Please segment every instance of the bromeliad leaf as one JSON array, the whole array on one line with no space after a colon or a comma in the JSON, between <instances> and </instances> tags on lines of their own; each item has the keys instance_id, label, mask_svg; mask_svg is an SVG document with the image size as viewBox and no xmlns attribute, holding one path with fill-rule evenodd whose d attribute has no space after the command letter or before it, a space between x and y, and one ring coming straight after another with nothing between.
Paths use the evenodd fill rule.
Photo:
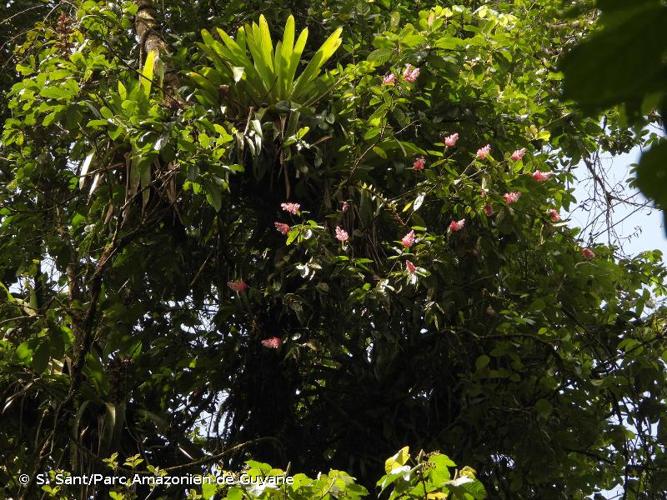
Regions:
<instances>
[{"instance_id":1,"label":"bromeliad leaf","mask_svg":"<svg viewBox=\"0 0 667 500\"><path fill-rule=\"evenodd\" d=\"M147 99L150 95L151 88L154 76L154 71L156 60L157 51L150 51L147 55L144 66L141 76L141 85L144 91L145 96Z\"/></svg>"},{"instance_id":2,"label":"bromeliad leaf","mask_svg":"<svg viewBox=\"0 0 667 500\"><path fill-rule=\"evenodd\" d=\"M334 31L316 52L300 75L296 77L297 72L308 36L308 30L304 29L295 41L295 22L293 16L289 16L284 27L282 39L274 46L266 19L261 15L258 22L238 29L235 40L222 29L217 30L221 42L217 40L206 30L201 31L203 43L198 44L212 65L192 75L195 85L211 93L210 85L198 75L207 75L208 81L218 81L231 86L235 101L243 103L245 108L258 105L274 105L280 101L294 101L300 104L304 104L320 95L327 88L319 85L323 66L333 55L341 44L341 27Z\"/></svg>"}]
</instances>

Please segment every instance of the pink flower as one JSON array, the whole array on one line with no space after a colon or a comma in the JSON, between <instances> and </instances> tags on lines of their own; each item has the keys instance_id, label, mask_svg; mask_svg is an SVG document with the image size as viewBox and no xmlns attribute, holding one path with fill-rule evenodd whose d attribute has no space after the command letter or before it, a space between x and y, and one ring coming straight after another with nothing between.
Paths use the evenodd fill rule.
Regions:
<instances>
[{"instance_id":1,"label":"pink flower","mask_svg":"<svg viewBox=\"0 0 667 500\"><path fill-rule=\"evenodd\" d=\"M509 205L517 202L521 196L521 192L508 192L503 195L505 202Z\"/></svg>"},{"instance_id":2,"label":"pink flower","mask_svg":"<svg viewBox=\"0 0 667 500\"><path fill-rule=\"evenodd\" d=\"M491 148L490 144L487 144L487 145L477 150L476 154L476 158L482 160L486 159L490 153L491 149Z\"/></svg>"},{"instance_id":3,"label":"pink flower","mask_svg":"<svg viewBox=\"0 0 667 500\"><path fill-rule=\"evenodd\" d=\"M416 81L420 74L420 69L411 65L412 64L407 64L404 70L403 75L404 80L412 83Z\"/></svg>"},{"instance_id":4,"label":"pink flower","mask_svg":"<svg viewBox=\"0 0 667 500\"><path fill-rule=\"evenodd\" d=\"M407 248L411 248L414 245L415 241L415 234L414 230L412 230L404 236L401 241L403 246L407 249Z\"/></svg>"},{"instance_id":5,"label":"pink flower","mask_svg":"<svg viewBox=\"0 0 667 500\"><path fill-rule=\"evenodd\" d=\"M350 206L348 201L343 201L341 205L341 210L344 214L345 213L348 211L349 207Z\"/></svg>"},{"instance_id":6,"label":"pink flower","mask_svg":"<svg viewBox=\"0 0 667 500\"><path fill-rule=\"evenodd\" d=\"M281 206L282 210L287 212L293 215L298 215L300 211L300 204L298 203L293 203L287 202L285 203L281 203Z\"/></svg>"},{"instance_id":7,"label":"pink flower","mask_svg":"<svg viewBox=\"0 0 667 500\"><path fill-rule=\"evenodd\" d=\"M544 182L548 181L553 174L552 172L542 172L538 170L537 170L532 174L532 178L537 182Z\"/></svg>"},{"instance_id":8,"label":"pink flower","mask_svg":"<svg viewBox=\"0 0 667 500\"><path fill-rule=\"evenodd\" d=\"M274 222L275 227L281 234L286 235L288 234L290 230L290 226L288 224L279 222Z\"/></svg>"},{"instance_id":9,"label":"pink flower","mask_svg":"<svg viewBox=\"0 0 667 500\"><path fill-rule=\"evenodd\" d=\"M587 247L580 250L583 257L589 260L593 259L596 255L593 250Z\"/></svg>"},{"instance_id":10,"label":"pink flower","mask_svg":"<svg viewBox=\"0 0 667 500\"><path fill-rule=\"evenodd\" d=\"M488 194L488 189L482 188L481 188L479 193L480 195L480 197L485 198Z\"/></svg>"},{"instance_id":11,"label":"pink flower","mask_svg":"<svg viewBox=\"0 0 667 500\"><path fill-rule=\"evenodd\" d=\"M486 216L490 217L495 213L491 204L486 204L483 209Z\"/></svg>"},{"instance_id":12,"label":"pink flower","mask_svg":"<svg viewBox=\"0 0 667 500\"><path fill-rule=\"evenodd\" d=\"M387 74L383 77L382 82L385 85L394 85L396 81L396 76L392 73L388 73L390 74Z\"/></svg>"},{"instance_id":13,"label":"pink flower","mask_svg":"<svg viewBox=\"0 0 667 500\"><path fill-rule=\"evenodd\" d=\"M512 153L511 158L511 160L516 161L517 161L521 160L524 156L526 152L526 148L522 148L517 150L516 150Z\"/></svg>"},{"instance_id":14,"label":"pink flower","mask_svg":"<svg viewBox=\"0 0 667 500\"><path fill-rule=\"evenodd\" d=\"M449 230L452 232L457 232L463 229L465 224L465 219L462 219L457 221L455 220L450 221Z\"/></svg>"},{"instance_id":15,"label":"pink flower","mask_svg":"<svg viewBox=\"0 0 667 500\"><path fill-rule=\"evenodd\" d=\"M262 347L263 346L267 348L276 349L277 349L281 347L282 343L282 339L276 336L261 340Z\"/></svg>"},{"instance_id":16,"label":"pink flower","mask_svg":"<svg viewBox=\"0 0 667 500\"><path fill-rule=\"evenodd\" d=\"M416 266L409 260L405 262L406 269L410 274L414 274L416 271Z\"/></svg>"},{"instance_id":17,"label":"pink flower","mask_svg":"<svg viewBox=\"0 0 667 500\"><path fill-rule=\"evenodd\" d=\"M335 231L336 239L341 242L344 243L348 241L349 237L348 233L339 226L336 226Z\"/></svg>"},{"instance_id":18,"label":"pink flower","mask_svg":"<svg viewBox=\"0 0 667 500\"><path fill-rule=\"evenodd\" d=\"M418 157L413 163L413 170L420 171L424 169L426 161L423 157Z\"/></svg>"},{"instance_id":19,"label":"pink flower","mask_svg":"<svg viewBox=\"0 0 667 500\"><path fill-rule=\"evenodd\" d=\"M443 142L446 147L455 147L456 144L459 138L459 133L455 133L448 136L444 137Z\"/></svg>"},{"instance_id":20,"label":"pink flower","mask_svg":"<svg viewBox=\"0 0 667 500\"><path fill-rule=\"evenodd\" d=\"M547 211L547 212L552 222L555 223L559 222L561 219L560 215L557 209L552 208Z\"/></svg>"},{"instance_id":21,"label":"pink flower","mask_svg":"<svg viewBox=\"0 0 667 500\"><path fill-rule=\"evenodd\" d=\"M243 294L249 287L244 281L243 279L238 279L240 280L230 281L227 282L227 286L232 290L240 294Z\"/></svg>"}]
</instances>

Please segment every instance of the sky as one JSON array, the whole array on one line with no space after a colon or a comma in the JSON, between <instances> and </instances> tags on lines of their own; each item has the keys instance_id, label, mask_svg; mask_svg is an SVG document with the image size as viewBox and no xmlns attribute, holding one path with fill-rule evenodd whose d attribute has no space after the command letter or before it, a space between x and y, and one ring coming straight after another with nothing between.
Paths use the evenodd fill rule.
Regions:
<instances>
[{"instance_id":1,"label":"sky","mask_svg":"<svg viewBox=\"0 0 667 500\"><path fill-rule=\"evenodd\" d=\"M618 223L615 227L625 254L634 255L644 251L658 249L662 251L664 256L667 256L667 240L662 212L658 210L647 208L636 211L636 207L619 204L613 209L612 220ZM641 152L638 147L627 153L615 157L607 156L601 157L601 163L610 184L626 191L626 196L632 195L634 203L647 201L637 190L628 186L628 181L631 175L631 166L638 162ZM574 185L574 195L579 202L589 198L592 187L592 181L587 178L585 166L579 165L574 173L582 179ZM585 227L590 219L590 215L583 209L575 209L570 214L570 226ZM607 243L607 237L605 233L596 239L600 243ZM603 224L598 224L598 230L603 229Z\"/></svg>"}]
</instances>

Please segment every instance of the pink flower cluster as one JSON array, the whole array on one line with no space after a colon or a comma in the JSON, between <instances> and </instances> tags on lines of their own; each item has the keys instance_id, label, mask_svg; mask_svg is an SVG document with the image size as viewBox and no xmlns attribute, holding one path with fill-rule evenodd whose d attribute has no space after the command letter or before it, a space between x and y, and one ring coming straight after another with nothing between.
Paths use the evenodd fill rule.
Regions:
<instances>
[{"instance_id":1,"label":"pink flower cluster","mask_svg":"<svg viewBox=\"0 0 667 500\"><path fill-rule=\"evenodd\" d=\"M241 295L250 287L241 279L239 280L227 282L228 287ZM419 69L408 64L402 76L406 81L414 82L419 75ZM280 204L282 210L293 215L300 215L300 203L285 202ZM401 240L403 247L409 250L416 242L415 231L411 229ZM537 182L546 182L554 175L552 171L544 172L537 170L530 175ZM453 133L442 138L443 145L448 148L455 147L459 139L459 133ZM518 202L522 193L516 191L504 193L503 197L506 204L510 205ZM348 232L339 226L335 226L335 238L342 243L347 243L350 237ZM271 348L279 348L283 341L276 336L261 341L263 346ZM476 159L483 160L488 158L491 152L491 145L487 144L476 151ZM465 219L451 221L448 227L452 233L461 231L465 226ZM423 171L426 165L426 159L422 155L413 161L413 171ZM561 222L561 217L557 209L551 208L547 210L547 214L552 223ZM284 235L288 234L291 229L289 224L276 221L274 225L277 231ZM510 158L513 162L522 160L526 153L526 147L514 151ZM580 251L583 257L590 260L595 257L595 253L589 248L581 248ZM391 72L383 78L383 84L394 85L397 77ZM495 212L491 203L486 203L482 210L490 218ZM405 261L407 273L414 274L417 268L413 262ZM344 213L348 211L350 206L349 202L345 201L341 203L341 211ZM485 198L488 194L488 190L483 188L480 191L480 197Z\"/></svg>"},{"instance_id":2,"label":"pink flower cluster","mask_svg":"<svg viewBox=\"0 0 667 500\"><path fill-rule=\"evenodd\" d=\"M420 171L424 169L426 162L425 158L423 157L418 157L413 163L413 170L418 171Z\"/></svg>"},{"instance_id":3,"label":"pink flower cluster","mask_svg":"<svg viewBox=\"0 0 667 500\"><path fill-rule=\"evenodd\" d=\"M298 215L300 211L300 204L298 203L286 202L285 203L281 203L281 207L283 211L287 212L293 215Z\"/></svg>"},{"instance_id":4,"label":"pink flower cluster","mask_svg":"<svg viewBox=\"0 0 667 500\"><path fill-rule=\"evenodd\" d=\"M385 85L394 85L396 82L396 78L395 74L391 73L387 74L383 77L382 82Z\"/></svg>"},{"instance_id":5,"label":"pink flower cluster","mask_svg":"<svg viewBox=\"0 0 667 500\"><path fill-rule=\"evenodd\" d=\"M279 222L274 222L275 227L281 234L286 235L288 234L290 230L290 226L288 224Z\"/></svg>"},{"instance_id":6,"label":"pink flower cluster","mask_svg":"<svg viewBox=\"0 0 667 500\"><path fill-rule=\"evenodd\" d=\"M553 223L558 223L561 219L561 217L557 209L552 208L547 211L547 213L550 219Z\"/></svg>"},{"instance_id":7,"label":"pink flower cluster","mask_svg":"<svg viewBox=\"0 0 667 500\"><path fill-rule=\"evenodd\" d=\"M505 201L508 205L513 204L517 202L521 196L521 192L508 192L503 195L503 197Z\"/></svg>"},{"instance_id":8,"label":"pink flower cluster","mask_svg":"<svg viewBox=\"0 0 667 500\"><path fill-rule=\"evenodd\" d=\"M349 234L339 226L336 226L335 231L335 236L337 240L343 243L346 243L349 239Z\"/></svg>"},{"instance_id":9,"label":"pink flower cluster","mask_svg":"<svg viewBox=\"0 0 667 500\"><path fill-rule=\"evenodd\" d=\"M593 250L587 247L581 249L581 253L583 257L589 260L593 259L596 255Z\"/></svg>"},{"instance_id":10,"label":"pink flower cluster","mask_svg":"<svg viewBox=\"0 0 667 500\"><path fill-rule=\"evenodd\" d=\"M516 161L522 160L526 152L526 148L522 148L517 150L516 150L512 153L511 158L511 160Z\"/></svg>"},{"instance_id":11,"label":"pink flower cluster","mask_svg":"<svg viewBox=\"0 0 667 500\"><path fill-rule=\"evenodd\" d=\"M465 225L465 219L462 219L457 221L455 220L450 221L449 230L452 232L457 232L463 229Z\"/></svg>"},{"instance_id":12,"label":"pink flower cluster","mask_svg":"<svg viewBox=\"0 0 667 500\"><path fill-rule=\"evenodd\" d=\"M459 134L458 133L454 133L450 135L443 138L443 142L446 147L450 148L455 147L456 144L459 138Z\"/></svg>"},{"instance_id":13,"label":"pink flower cluster","mask_svg":"<svg viewBox=\"0 0 667 500\"><path fill-rule=\"evenodd\" d=\"M545 182L549 180L553 174L553 172L541 172L540 170L536 170L532 175L532 178L537 182L541 182L539 183Z\"/></svg>"},{"instance_id":14,"label":"pink flower cluster","mask_svg":"<svg viewBox=\"0 0 667 500\"><path fill-rule=\"evenodd\" d=\"M407 249L412 247L414 244L416 240L415 234L414 230L412 230L404 236L401 241L402 245Z\"/></svg>"},{"instance_id":15,"label":"pink flower cluster","mask_svg":"<svg viewBox=\"0 0 667 500\"><path fill-rule=\"evenodd\" d=\"M232 290L240 294L242 294L250 287L244 282L243 278L238 280L232 281L228 281L227 286Z\"/></svg>"},{"instance_id":16,"label":"pink flower cluster","mask_svg":"<svg viewBox=\"0 0 667 500\"><path fill-rule=\"evenodd\" d=\"M408 82L413 83L416 81L420 74L420 68L412 66L411 64L407 64L403 72L403 79Z\"/></svg>"},{"instance_id":17,"label":"pink flower cluster","mask_svg":"<svg viewBox=\"0 0 667 500\"><path fill-rule=\"evenodd\" d=\"M279 337L274 336L266 339L261 340L261 345L267 348L273 349L277 349L281 347L282 343L282 339Z\"/></svg>"},{"instance_id":18,"label":"pink flower cluster","mask_svg":"<svg viewBox=\"0 0 667 500\"><path fill-rule=\"evenodd\" d=\"M491 151L491 147L490 144L488 144L477 150L476 154L476 158L482 160L486 159L489 155Z\"/></svg>"}]
</instances>

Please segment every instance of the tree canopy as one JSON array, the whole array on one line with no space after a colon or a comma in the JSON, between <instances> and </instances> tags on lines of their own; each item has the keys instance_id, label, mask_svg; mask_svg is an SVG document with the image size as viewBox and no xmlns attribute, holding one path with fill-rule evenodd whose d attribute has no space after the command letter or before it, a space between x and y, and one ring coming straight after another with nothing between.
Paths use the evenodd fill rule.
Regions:
<instances>
[{"instance_id":1,"label":"tree canopy","mask_svg":"<svg viewBox=\"0 0 667 500\"><path fill-rule=\"evenodd\" d=\"M14 70L4 75L0 152L0 374L2 405L0 492L33 499L36 473L62 469L78 474L138 466L206 474L213 463L239 469L247 460L257 475L277 467L311 475L328 470L339 491L312 479L289 498L355 498L393 483L393 498L482 498L484 489L491 498L582 498L621 484L629 498L653 498L667 490L666 417L665 269L658 251L625 257L617 246L587 240L567 221L578 164L600 151L618 153L656 140L641 129L654 118L641 108L631 129L617 98L600 93L600 106L583 109L564 97L562 57L588 36L605 36L596 14L553 0L469 2L396 1L174 2L84 0L29 8L22 2L5 52ZM247 498L254 493L231 488L219 490L223 498ZM182 486L159 488L160 498L180 498ZM57 498L82 490L43 491ZM26 486L16 481L21 472L33 478ZM97 487L85 494L107 494L110 488ZM428 480L433 490L411 490ZM209 499L216 491L196 491Z\"/></svg>"}]
</instances>

